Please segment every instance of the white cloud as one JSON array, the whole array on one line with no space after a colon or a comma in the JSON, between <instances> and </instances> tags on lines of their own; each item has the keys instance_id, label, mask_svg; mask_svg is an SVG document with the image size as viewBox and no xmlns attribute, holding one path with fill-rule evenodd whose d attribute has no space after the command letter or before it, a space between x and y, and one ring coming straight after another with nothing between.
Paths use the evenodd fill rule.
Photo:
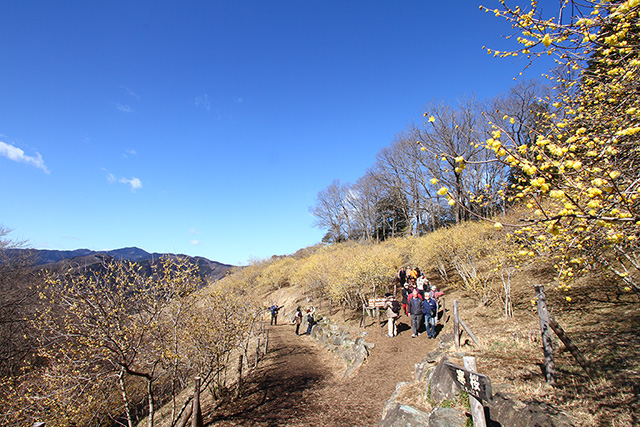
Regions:
<instances>
[{"instance_id":1,"label":"white cloud","mask_svg":"<svg viewBox=\"0 0 640 427\"><path fill-rule=\"evenodd\" d=\"M133 177L130 179L122 178L118 181L121 183L125 183L130 185L133 192L137 189L142 188L142 184L140 179L135 177Z\"/></svg>"},{"instance_id":2,"label":"white cloud","mask_svg":"<svg viewBox=\"0 0 640 427\"><path fill-rule=\"evenodd\" d=\"M25 152L21 149L12 145L0 141L0 155L6 157L11 160L18 162L25 163L43 170L45 173L49 174L50 172L46 165L45 165L41 155L36 152L35 156L31 156L25 155Z\"/></svg>"},{"instance_id":3,"label":"white cloud","mask_svg":"<svg viewBox=\"0 0 640 427\"><path fill-rule=\"evenodd\" d=\"M128 105L117 103L116 102L115 107L120 111L126 113L133 113L134 111L132 107Z\"/></svg>"},{"instance_id":4,"label":"white cloud","mask_svg":"<svg viewBox=\"0 0 640 427\"><path fill-rule=\"evenodd\" d=\"M201 242L198 240L191 240L190 243L192 245L197 246L195 245L200 245Z\"/></svg>"},{"instance_id":5,"label":"white cloud","mask_svg":"<svg viewBox=\"0 0 640 427\"><path fill-rule=\"evenodd\" d=\"M123 159L124 158L128 159L130 155L131 156L135 156L137 155L137 151L134 149L126 149L123 155Z\"/></svg>"},{"instance_id":6,"label":"white cloud","mask_svg":"<svg viewBox=\"0 0 640 427\"><path fill-rule=\"evenodd\" d=\"M129 179L120 177L117 177L110 173L109 172L106 179L110 182L114 182L119 183L126 184L130 185L132 192L135 192L135 190L142 188L142 183L140 179L136 177L133 177Z\"/></svg>"}]
</instances>

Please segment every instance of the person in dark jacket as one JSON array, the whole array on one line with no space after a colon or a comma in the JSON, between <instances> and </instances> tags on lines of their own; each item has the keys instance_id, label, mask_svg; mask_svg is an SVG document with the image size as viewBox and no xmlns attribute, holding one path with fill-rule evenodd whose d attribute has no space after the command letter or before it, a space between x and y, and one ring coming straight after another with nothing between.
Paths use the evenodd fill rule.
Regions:
<instances>
[{"instance_id":1,"label":"person in dark jacket","mask_svg":"<svg viewBox=\"0 0 640 427\"><path fill-rule=\"evenodd\" d=\"M311 335L312 328L313 326L316 322L313 316L315 312L315 308L310 308L312 309L307 309L306 313L307 325L307 330L306 335Z\"/></svg>"},{"instance_id":2,"label":"person in dark jacket","mask_svg":"<svg viewBox=\"0 0 640 427\"><path fill-rule=\"evenodd\" d=\"M403 285L402 292L402 308L405 313L405 315L408 315L408 309L407 302L409 297L411 293L411 290L408 283L405 282Z\"/></svg>"},{"instance_id":3,"label":"person in dark jacket","mask_svg":"<svg viewBox=\"0 0 640 427\"><path fill-rule=\"evenodd\" d=\"M277 325L277 321L278 311L284 307L285 306L278 306L275 302L269 309L271 313L271 325Z\"/></svg>"},{"instance_id":4,"label":"person in dark jacket","mask_svg":"<svg viewBox=\"0 0 640 427\"><path fill-rule=\"evenodd\" d=\"M299 329L303 319L303 314L301 310L300 306L298 306L294 317L296 326L296 335L299 335Z\"/></svg>"},{"instance_id":5,"label":"person in dark jacket","mask_svg":"<svg viewBox=\"0 0 640 427\"><path fill-rule=\"evenodd\" d=\"M434 298L431 298L430 293L426 293L425 298L423 301L423 308L425 325L429 340L430 339L435 337L435 328L437 312L437 304Z\"/></svg>"},{"instance_id":6,"label":"person in dark jacket","mask_svg":"<svg viewBox=\"0 0 640 427\"><path fill-rule=\"evenodd\" d=\"M419 293L417 288L414 288L412 293L408 300L408 304L409 312L411 316L411 322L413 334L412 333L412 338L419 336L419 332L420 325L424 315L423 308L423 298Z\"/></svg>"}]
</instances>

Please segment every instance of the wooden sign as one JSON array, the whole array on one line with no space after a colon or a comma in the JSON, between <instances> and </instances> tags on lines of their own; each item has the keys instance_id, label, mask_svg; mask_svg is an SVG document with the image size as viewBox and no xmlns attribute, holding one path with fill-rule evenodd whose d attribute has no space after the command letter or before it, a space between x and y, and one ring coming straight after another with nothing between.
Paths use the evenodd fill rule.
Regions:
<instances>
[{"instance_id":1,"label":"wooden sign","mask_svg":"<svg viewBox=\"0 0 640 427\"><path fill-rule=\"evenodd\" d=\"M488 402L492 402L492 392L490 379L486 376L447 362L445 364L453 380L460 389L477 398Z\"/></svg>"},{"instance_id":2,"label":"wooden sign","mask_svg":"<svg viewBox=\"0 0 640 427\"><path fill-rule=\"evenodd\" d=\"M384 307L385 302L389 299L387 298L381 297L383 298L370 298L368 302L368 307L371 308L380 307L380 308Z\"/></svg>"}]
</instances>

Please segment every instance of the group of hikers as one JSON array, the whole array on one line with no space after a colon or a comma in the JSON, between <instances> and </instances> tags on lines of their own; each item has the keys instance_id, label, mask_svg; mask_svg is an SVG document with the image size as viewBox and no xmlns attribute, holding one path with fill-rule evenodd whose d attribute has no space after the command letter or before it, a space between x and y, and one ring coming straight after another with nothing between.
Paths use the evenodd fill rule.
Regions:
<instances>
[{"instance_id":1,"label":"group of hikers","mask_svg":"<svg viewBox=\"0 0 640 427\"><path fill-rule=\"evenodd\" d=\"M305 315L302 311L300 306L298 306L295 313L294 318L294 322L296 326L296 330L295 331L296 335L300 335L299 330ZM310 335L312 327L315 323L315 320L313 316L315 312L315 308L310 308L306 310L307 328L306 335ZM275 303L269 308L271 315L271 325L277 325L277 318L279 310L285 306L279 306Z\"/></svg>"},{"instance_id":2,"label":"group of hikers","mask_svg":"<svg viewBox=\"0 0 640 427\"><path fill-rule=\"evenodd\" d=\"M387 311L388 325L387 337L397 337L397 320L400 316L402 311L411 318L412 338L419 336L423 322L429 339L436 337L436 326L439 307L439 298L444 294L424 276L417 267L413 268L400 268L396 278L402 286L402 304L395 300L391 293L386 293L384 307ZM307 321L307 328L306 335L310 335L312 327L315 323L314 316L315 308L308 308L305 315L298 305L292 322L296 325L295 335L300 335L299 330L305 316ZM277 325L278 312L285 306L279 306L274 302L269 309L271 313L271 325Z\"/></svg>"},{"instance_id":3,"label":"group of hikers","mask_svg":"<svg viewBox=\"0 0 640 427\"><path fill-rule=\"evenodd\" d=\"M389 293L385 294L386 299L384 307L387 311L388 325L387 337L393 337L397 335L397 320L400 316L401 309L411 320L412 338L419 336L423 321L429 339L436 337L435 324L436 326L439 307L439 299L444 293L438 290L435 285L431 285L429 281L417 267L415 268L403 268L398 271L397 279L402 286L402 305Z\"/></svg>"}]
</instances>

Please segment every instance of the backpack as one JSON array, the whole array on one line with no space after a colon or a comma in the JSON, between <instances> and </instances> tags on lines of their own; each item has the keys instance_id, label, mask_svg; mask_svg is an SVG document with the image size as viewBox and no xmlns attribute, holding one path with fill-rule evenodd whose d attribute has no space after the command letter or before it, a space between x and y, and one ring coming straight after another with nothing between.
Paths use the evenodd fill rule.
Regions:
<instances>
[{"instance_id":1,"label":"backpack","mask_svg":"<svg viewBox=\"0 0 640 427\"><path fill-rule=\"evenodd\" d=\"M401 305L400 304L397 300L393 300L391 304L391 308L393 312L397 314L399 313L401 309Z\"/></svg>"},{"instance_id":2,"label":"backpack","mask_svg":"<svg viewBox=\"0 0 640 427\"><path fill-rule=\"evenodd\" d=\"M436 317L437 313L437 304L434 299L430 299L428 302L429 315L433 318Z\"/></svg>"}]
</instances>

